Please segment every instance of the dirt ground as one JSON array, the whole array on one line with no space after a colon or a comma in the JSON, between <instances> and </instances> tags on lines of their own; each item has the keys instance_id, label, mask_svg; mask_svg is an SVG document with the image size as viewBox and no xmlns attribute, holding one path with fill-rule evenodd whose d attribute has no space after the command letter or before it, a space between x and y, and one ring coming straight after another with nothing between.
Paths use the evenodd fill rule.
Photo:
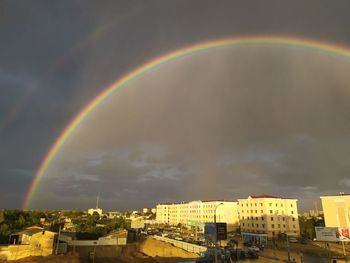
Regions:
<instances>
[{"instance_id":1,"label":"dirt ground","mask_svg":"<svg viewBox=\"0 0 350 263\"><path fill-rule=\"evenodd\" d=\"M61 255L57 256L55 255L44 257L29 257L14 261L1 261L0 259L0 263L9 262L28 263L80 263L80 260L78 255L77 254L75 255Z\"/></svg>"}]
</instances>

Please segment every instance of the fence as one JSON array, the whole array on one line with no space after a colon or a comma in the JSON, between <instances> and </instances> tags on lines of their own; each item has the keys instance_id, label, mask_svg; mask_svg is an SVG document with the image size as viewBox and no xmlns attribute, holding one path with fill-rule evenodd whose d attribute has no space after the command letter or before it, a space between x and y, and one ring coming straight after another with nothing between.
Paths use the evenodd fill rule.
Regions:
<instances>
[{"instance_id":1,"label":"fence","mask_svg":"<svg viewBox=\"0 0 350 263\"><path fill-rule=\"evenodd\" d=\"M159 236L153 236L154 239L172 244L177 247L181 248L189 252L194 253L201 254L199 253L203 252L207 251L207 248L202 246L181 241L168 238Z\"/></svg>"}]
</instances>

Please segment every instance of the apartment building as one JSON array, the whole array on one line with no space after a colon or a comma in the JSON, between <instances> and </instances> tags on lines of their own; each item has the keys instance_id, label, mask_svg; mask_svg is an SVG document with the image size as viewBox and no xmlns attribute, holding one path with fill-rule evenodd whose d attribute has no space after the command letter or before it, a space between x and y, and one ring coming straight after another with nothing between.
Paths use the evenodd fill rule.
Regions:
<instances>
[{"instance_id":1,"label":"apartment building","mask_svg":"<svg viewBox=\"0 0 350 263\"><path fill-rule=\"evenodd\" d=\"M300 233L298 217L297 200L267 195L260 195L258 196L250 196L245 199L238 199L239 212L240 216L240 224L242 236L245 240L253 240L264 243L268 238L277 237L277 235L283 233L289 236L299 236Z\"/></svg>"},{"instance_id":2,"label":"apartment building","mask_svg":"<svg viewBox=\"0 0 350 263\"><path fill-rule=\"evenodd\" d=\"M176 225L180 223L186 225L203 225L206 223L214 222L215 211L216 209L216 222L226 222L228 226L228 231L231 231L239 226L238 203L231 201L219 200L203 201L199 200L197 201L183 202L179 203L163 204L158 204L157 206L156 223L166 223L170 225Z\"/></svg>"},{"instance_id":3,"label":"apartment building","mask_svg":"<svg viewBox=\"0 0 350 263\"><path fill-rule=\"evenodd\" d=\"M331 227L350 228L350 194L340 193L339 195L331 196L321 196L321 198L325 222L325 227Z\"/></svg>"}]
</instances>

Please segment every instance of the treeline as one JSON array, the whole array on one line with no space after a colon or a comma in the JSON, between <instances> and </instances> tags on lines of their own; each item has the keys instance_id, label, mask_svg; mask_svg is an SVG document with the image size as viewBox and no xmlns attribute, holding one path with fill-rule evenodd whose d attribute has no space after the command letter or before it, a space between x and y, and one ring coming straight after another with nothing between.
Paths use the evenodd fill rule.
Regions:
<instances>
[{"instance_id":1,"label":"treeline","mask_svg":"<svg viewBox=\"0 0 350 263\"><path fill-rule=\"evenodd\" d=\"M88 218L80 219L82 218L73 220L73 222L76 226L76 237L79 239L88 239L93 240L106 235L110 232L114 230L123 229L128 229L129 225L124 218L120 217L115 217L117 218L110 219L103 217L99 217L99 215L90 215L86 217Z\"/></svg>"},{"instance_id":2,"label":"treeline","mask_svg":"<svg viewBox=\"0 0 350 263\"><path fill-rule=\"evenodd\" d=\"M0 244L8 243L9 235L20 231L24 229L29 226L38 225L41 217L47 217L44 213L40 211L32 211L12 210L0 210Z\"/></svg>"}]
</instances>

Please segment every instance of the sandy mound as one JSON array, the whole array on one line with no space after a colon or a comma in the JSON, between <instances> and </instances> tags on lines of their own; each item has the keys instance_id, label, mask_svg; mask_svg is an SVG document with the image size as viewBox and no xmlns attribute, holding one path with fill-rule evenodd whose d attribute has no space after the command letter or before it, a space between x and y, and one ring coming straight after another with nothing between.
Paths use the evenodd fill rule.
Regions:
<instances>
[{"instance_id":1,"label":"sandy mound","mask_svg":"<svg viewBox=\"0 0 350 263\"><path fill-rule=\"evenodd\" d=\"M187 259L198 258L198 255L193 253L188 252L182 249L176 247L168 243L156 240L152 238L147 239L139 245L139 251L140 251L145 254L154 258L183 258Z\"/></svg>"}]
</instances>

